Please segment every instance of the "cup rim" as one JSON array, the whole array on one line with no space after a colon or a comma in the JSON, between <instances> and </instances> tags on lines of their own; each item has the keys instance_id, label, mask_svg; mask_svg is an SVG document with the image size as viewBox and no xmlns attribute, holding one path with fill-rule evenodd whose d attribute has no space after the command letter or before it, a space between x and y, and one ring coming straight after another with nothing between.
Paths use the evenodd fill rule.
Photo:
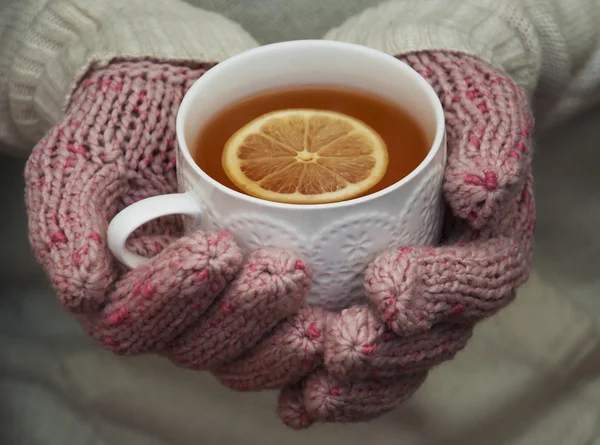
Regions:
<instances>
[{"instance_id":1,"label":"cup rim","mask_svg":"<svg viewBox=\"0 0 600 445\"><path fill-rule=\"evenodd\" d=\"M386 195L391 193L410 182L419 175L433 160L440 149L442 149L445 132L445 120L442 105L436 93L428 82L410 66L393 56L379 50L357 44L328 40L312 40L296 40L274 43L253 48L226 59L210 69L198 79L194 83L184 96L176 117L176 135L182 156L195 173L214 187L227 194L254 204L271 208L290 210L331 209L355 206ZM436 125L435 136L427 155L417 167L399 181L377 192L349 200L330 203L312 204L298 204L275 202L254 197L231 189L218 182L200 168L194 161L184 137L185 118L191 105L194 96L206 81L219 76L222 71L241 64L249 63L257 53L276 52L282 49L290 50L299 48L324 47L348 49L367 56L395 64L424 89L425 95L430 101L435 111Z\"/></svg>"}]
</instances>

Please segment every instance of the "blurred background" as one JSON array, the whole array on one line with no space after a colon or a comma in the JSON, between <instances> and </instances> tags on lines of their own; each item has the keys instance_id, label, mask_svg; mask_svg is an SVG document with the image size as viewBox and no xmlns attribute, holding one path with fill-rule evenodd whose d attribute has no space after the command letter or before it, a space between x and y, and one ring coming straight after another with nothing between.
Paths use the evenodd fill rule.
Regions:
<instances>
[{"instance_id":1,"label":"blurred background","mask_svg":"<svg viewBox=\"0 0 600 445\"><path fill-rule=\"evenodd\" d=\"M0 156L0 420L0 443L8 445L60 443L64 445L124 443L111 441L110 437L131 437L128 443L161 444L189 443L183 438L192 430L199 443L240 444L317 443L400 443L398 433L424 444L481 443L492 444L515 443L510 438L535 420L535 411L554 404L551 388L542 388L534 398L535 390L506 402L513 414L509 428L481 420L469 431L443 438L436 436L436 424L445 420L419 418L418 400L370 424L351 426L321 426L297 434L282 426L274 414L275 393L240 395L219 388L210 376L174 369L168 364L153 358L119 358L107 353L79 334L77 324L62 311L30 251L28 242L22 175L24 160ZM537 143L535 161L536 196L538 209L537 238L534 267L535 279L526 285L523 293L528 297L553 289L595 319L600 321L600 130L600 109L546 134ZM599 443L597 410L584 407L572 413L572 426L584 426L588 436L577 443ZM165 391L178 403L167 408L173 413L167 426L162 418L135 417L136 404L128 405L129 400L151 405L165 403ZM581 384L582 372L599 372L600 359L596 353L597 361L588 368L562 374L561 386L575 387ZM158 392L136 390L132 382L163 385ZM460 357L447 368L443 367L435 372L463 372ZM498 369L498 379L505 372L516 372L500 363L488 363ZM177 381L162 379L157 373L168 369L169 374L178 376ZM94 403L94 415L88 415L85 404ZM470 348L487 348L484 339ZM61 353L54 351L55 344L61 344ZM123 423L120 416L126 412L128 421ZM36 370L28 365L34 356ZM115 393L121 402L115 405ZM145 366L149 359L154 366Z\"/></svg>"}]
</instances>

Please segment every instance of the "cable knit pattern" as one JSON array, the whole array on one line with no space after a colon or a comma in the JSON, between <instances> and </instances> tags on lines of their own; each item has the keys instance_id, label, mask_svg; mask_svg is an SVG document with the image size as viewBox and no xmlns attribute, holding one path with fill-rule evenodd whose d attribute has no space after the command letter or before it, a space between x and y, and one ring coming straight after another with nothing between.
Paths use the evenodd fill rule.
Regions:
<instances>
[{"instance_id":1,"label":"cable knit pattern","mask_svg":"<svg viewBox=\"0 0 600 445\"><path fill-rule=\"evenodd\" d=\"M28 151L62 116L66 102L77 82L91 69L105 66L117 58L168 60L197 60L217 62L258 45L238 24L220 15L197 8L178 0L105 0L99 1L79 0L11 0L6 13L0 4L0 30L5 19L19 34L7 34L8 43L6 51L0 49L0 141L23 147Z\"/></svg>"},{"instance_id":2,"label":"cable knit pattern","mask_svg":"<svg viewBox=\"0 0 600 445\"><path fill-rule=\"evenodd\" d=\"M350 421L365 420L391 409L418 389L430 368L454 357L467 343L475 323L503 308L515 298L517 288L527 280L532 257L535 212L530 161L532 120L525 94L515 82L496 69L468 55L439 52L409 54L401 57L431 83L442 101L447 122L449 155L444 180L444 195L450 209L442 245L435 247L409 246L383 253L368 267L365 277L365 291L371 305L367 307L352 307L330 317L324 344L324 367L299 384L287 386L280 398L278 412L284 422L294 428L304 428L316 421Z\"/></svg>"},{"instance_id":3,"label":"cable knit pattern","mask_svg":"<svg viewBox=\"0 0 600 445\"><path fill-rule=\"evenodd\" d=\"M247 31L264 44L294 39L319 38L331 27L324 38L358 43L393 54L421 51L452 51L473 55L504 70L529 92L534 101L538 124L548 127L590 107L600 100L597 61L600 53L599 38L600 3L596 0L349 0L343 2L312 0L265 0L249 3L245 0L104 0L3 0L0 4L0 117L0 151L10 144L16 153L28 154L32 146L61 118L65 103L77 80L91 67L98 67L117 57L180 60L218 61L257 45ZM319 20L313 19L317 9Z\"/></svg>"},{"instance_id":4,"label":"cable knit pattern","mask_svg":"<svg viewBox=\"0 0 600 445\"><path fill-rule=\"evenodd\" d=\"M541 56L537 34L523 8L524 0L387 0L352 17L338 27L331 30L325 35L326 39L346 41L378 49L389 54L405 54L422 51L457 52L474 56L485 62L503 69L524 88L530 93L534 91L540 74Z\"/></svg>"}]
</instances>

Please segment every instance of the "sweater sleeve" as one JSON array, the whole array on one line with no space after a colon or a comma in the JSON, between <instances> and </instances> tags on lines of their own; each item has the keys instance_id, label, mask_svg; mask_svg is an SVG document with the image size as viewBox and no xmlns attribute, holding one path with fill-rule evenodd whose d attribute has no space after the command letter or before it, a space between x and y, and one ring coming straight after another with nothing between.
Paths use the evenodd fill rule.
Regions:
<instances>
[{"instance_id":1,"label":"sweater sleeve","mask_svg":"<svg viewBox=\"0 0 600 445\"><path fill-rule=\"evenodd\" d=\"M600 1L596 0L392 0L371 8L352 18L326 35L326 39L347 41L373 47L394 55L421 50L444 50L468 53L503 69L528 91L533 101L538 127L546 127L564 120L600 101Z\"/></svg>"},{"instance_id":2,"label":"sweater sleeve","mask_svg":"<svg viewBox=\"0 0 600 445\"><path fill-rule=\"evenodd\" d=\"M199 9L178 0L5 0L0 6L0 33L2 44L0 48L0 146L16 153L27 154L33 146L60 118L73 88L77 82L90 68L103 65L116 58L141 58L217 62L237 53L256 46L256 42L237 24L217 14Z\"/></svg>"}]
</instances>

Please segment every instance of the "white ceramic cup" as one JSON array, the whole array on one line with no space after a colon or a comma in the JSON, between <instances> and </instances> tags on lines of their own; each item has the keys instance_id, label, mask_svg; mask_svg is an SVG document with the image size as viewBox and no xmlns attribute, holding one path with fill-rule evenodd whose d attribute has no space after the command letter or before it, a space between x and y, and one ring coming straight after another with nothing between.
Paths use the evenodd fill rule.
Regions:
<instances>
[{"instance_id":1,"label":"white ceramic cup","mask_svg":"<svg viewBox=\"0 0 600 445\"><path fill-rule=\"evenodd\" d=\"M383 250L406 245L427 245L438 241L442 217L441 187L446 158L445 126L442 106L433 89L416 71L394 57L370 48L341 42L308 40L278 43L253 49L225 60L198 79L184 97L177 116L176 127L178 144L177 163L179 193L148 198L126 208L112 220L108 229L108 244L116 258L132 269L149 261L125 249L125 241L137 227L157 217L175 214L187 215L184 225L186 234L198 230L225 230L231 233L242 248L248 250L264 247L278 247L296 252L312 267L314 275L313 285L308 298L309 303L331 308L341 308L360 301L363 297L363 274L368 264ZM385 98L411 114L424 130L430 147L428 155L414 171L390 187L361 198L338 203L311 205L284 204L259 199L231 190L211 178L194 163L190 149L203 127L219 111L231 104L262 91L309 84L343 86L357 88Z\"/></svg>"}]
</instances>

